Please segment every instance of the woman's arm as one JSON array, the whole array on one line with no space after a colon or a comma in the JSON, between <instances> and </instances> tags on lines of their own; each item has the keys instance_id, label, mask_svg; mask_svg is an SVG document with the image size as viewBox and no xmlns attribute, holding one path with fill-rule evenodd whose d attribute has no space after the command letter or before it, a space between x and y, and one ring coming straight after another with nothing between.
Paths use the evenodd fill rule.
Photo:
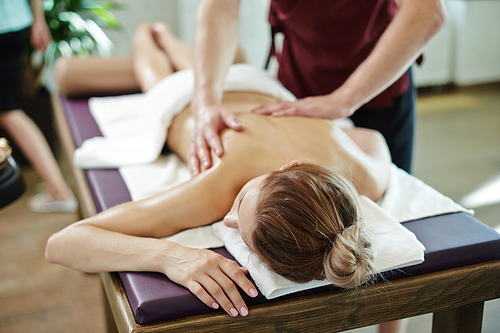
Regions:
<instances>
[{"instance_id":1,"label":"woman's arm","mask_svg":"<svg viewBox=\"0 0 500 333\"><path fill-rule=\"evenodd\" d=\"M361 162L362 168L358 170L358 182L356 185L360 193L368 197L376 202L385 192L389 184L391 161L390 153L384 137L378 132L370 129L360 128L352 128L343 130L357 147L349 149L349 153L356 157L357 161Z\"/></svg>"},{"instance_id":2,"label":"woman's arm","mask_svg":"<svg viewBox=\"0 0 500 333\"><path fill-rule=\"evenodd\" d=\"M140 88L133 71L133 58L109 58L111 59L93 57L85 59L75 58L60 58L56 61L55 68L55 72L56 80L60 93L67 96L100 95L122 93L139 92Z\"/></svg>"},{"instance_id":3,"label":"woman's arm","mask_svg":"<svg viewBox=\"0 0 500 333\"><path fill-rule=\"evenodd\" d=\"M50 32L45 19L45 14L43 6L42 0L31 0L30 2L33 15L33 21L30 40L32 44L35 49L41 52L44 52L51 41L52 40Z\"/></svg>"},{"instance_id":4,"label":"woman's arm","mask_svg":"<svg viewBox=\"0 0 500 333\"><path fill-rule=\"evenodd\" d=\"M173 281L186 287L208 306L217 308L214 302L230 314L235 316L234 308L243 315L248 311L236 287L238 284L249 296L255 296L256 290L235 262L226 259L208 250L199 250L188 248L169 242L156 239L185 229L208 224L221 219L229 210L238 191L231 172L226 171L219 165L193 179L170 190L142 201L122 204L70 226L50 237L46 249L46 257L48 261L61 264L76 269L89 272L116 271L151 271L164 273Z\"/></svg>"},{"instance_id":5,"label":"woman's arm","mask_svg":"<svg viewBox=\"0 0 500 333\"><path fill-rule=\"evenodd\" d=\"M47 244L45 255L48 262L61 264L71 268L87 272L118 271L150 271L163 273L174 282L182 285L187 288L209 307L216 308L220 306L229 314L233 316L248 314L248 310L235 285L240 286L250 297L255 297L257 293L255 288L245 275L246 269L240 268L236 262L226 259L212 251L187 248L171 242L150 238L146 238L127 235L107 230L92 224L92 220L85 220L68 227L50 237Z\"/></svg>"},{"instance_id":6,"label":"woman's arm","mask_svg":"<svg viewBox=\"0 0 500 333\"><path fill-rule=\"evenodd\" d=\"M419 55L426 44L439 30L446 20L446 14L442 0L396 0L400 9L379 40L370 55L363 61L342 86L328 95L301 99L296 102L281 102L261 107L254 111L260 114L271 114L275 116L298 115L335 119L349 117L360 107L379 94L399 78L411 65Z\"/></svg>"}]
</instances>

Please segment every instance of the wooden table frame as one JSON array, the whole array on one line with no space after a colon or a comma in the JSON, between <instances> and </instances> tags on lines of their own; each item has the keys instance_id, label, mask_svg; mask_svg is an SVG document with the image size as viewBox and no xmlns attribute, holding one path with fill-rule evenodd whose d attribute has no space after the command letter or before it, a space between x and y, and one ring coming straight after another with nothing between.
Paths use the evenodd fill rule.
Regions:
<instances>
[{"instance_id":1,"label":"wooden table frame","mask_svg":"<svg viewBox=\"0 0 500 333\"><path fill-rule=\"evenodd\" d=\"M285 331L310 332L337 332L429 313L433 313L433 332L443 333L454 332L480 333L481 329L484 301L500 298L500 260L489 262L443 271L395 280L388 283L381 283L353 291L335 291L294 299L272 302L251 306L249 316L232 318L223 312L193 316L147 325L140 325L136 323L121 281L117 273L100 273L105 295L105 304L108 332L190 332L243 331L262 332ZM75 148L58 95L52 97L54 117L63 150L70 162ZM83 172L71 164L82 217L87 217L96 214L96 209Z\"/></svg>"}]
</instances>

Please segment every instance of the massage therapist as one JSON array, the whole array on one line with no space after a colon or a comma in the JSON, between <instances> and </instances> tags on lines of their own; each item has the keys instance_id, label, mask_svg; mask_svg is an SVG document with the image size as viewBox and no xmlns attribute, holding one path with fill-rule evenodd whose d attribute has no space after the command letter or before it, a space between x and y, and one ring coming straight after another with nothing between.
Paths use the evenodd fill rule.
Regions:
<instances>
[{"instance_id":1,"label":"massage therapist","mask_svg":"<svg viewBox=\"0 0 500 333\"><path fill-rule=\"evenodd\" d=\"M420 55L424 46L446 21L446 14L442 0L367 0L363 1L341 0L271 0L269 19L273 36L279 32L285 36L281 52L276 52L272 42L270 54L276 55L279 65L278 80L299 99L295 102L279 102L265 105L254 110L255 113L277 116L297 115L335 119L350 117L356 126L376 129L386 138L394 164L410 172L413 139L415 94L409 67ZM225 75L234 58L237 48L239 0L202 0L197 11L197 27L195 36L194 65L196 82L194 99L191 107L195 122L188 159L189 170L194 176L203 168L211 168L211 151L220 156L224 155L219 135L220 131L227 127L239 131L244 129L244 124L231 112L220 106Z\"/></svg>"}]
</instances>

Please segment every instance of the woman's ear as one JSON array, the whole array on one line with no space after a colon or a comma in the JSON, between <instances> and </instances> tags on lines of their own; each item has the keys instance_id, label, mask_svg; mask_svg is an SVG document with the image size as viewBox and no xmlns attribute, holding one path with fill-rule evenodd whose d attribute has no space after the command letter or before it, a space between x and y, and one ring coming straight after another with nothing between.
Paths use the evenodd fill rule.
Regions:
<instances>
[{"instance_id":1,"label":"woman's ear","mask_svg":"<svg viewBox=\"0 0 500 333\"><path fill-rule=\"evenodd\" d=\"M292 160L281 167L280 170L284 170L284 169L298 165L302 164L301 163L300 161L296 160Z\"/></svg>"}]
</instances>

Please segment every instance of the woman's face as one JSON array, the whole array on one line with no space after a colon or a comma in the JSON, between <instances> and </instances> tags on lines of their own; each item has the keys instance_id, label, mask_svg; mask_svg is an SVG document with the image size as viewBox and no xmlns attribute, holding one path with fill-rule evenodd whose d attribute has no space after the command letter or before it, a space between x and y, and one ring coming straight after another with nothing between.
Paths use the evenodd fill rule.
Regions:
<instances>
[{"instance_id":1,"label":"woman's face","mask_svg":"<svg viewBox=\"0 0 500 333\"><path fill-rule=\"evenodd\" d=\"M232 228L238 228L243 239L251 249L251 234L254 228L255 218L255 213L257 198L259 193L260 185L267 175L263 175L251 180L245 184L238 194L230 210L223 220L225 225Z\"/></svg>"}]
</instances>

